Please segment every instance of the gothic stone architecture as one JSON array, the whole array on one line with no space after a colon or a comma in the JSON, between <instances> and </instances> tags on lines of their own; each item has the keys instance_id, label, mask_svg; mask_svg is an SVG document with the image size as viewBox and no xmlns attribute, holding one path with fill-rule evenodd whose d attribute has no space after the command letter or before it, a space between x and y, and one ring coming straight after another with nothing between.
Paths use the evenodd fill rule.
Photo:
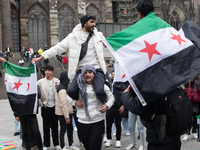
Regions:
<instances>
[{"instance_id":1,"label":"gothic stone architecture","mask_svg":"<svg viewBox=\"0 0 200 150\"><path fill-rule=\"evenodd\" d=\"M64 38L71 32L75 25L79 23L79 20L82 15L88 14L95 15L97 19L97 23L103 22L108 23L125 23L134 24L138 19L136 8L136 6L139 0L0 0L0 50L4 50L8 44L16 52L20 51L23 46L27 48L32 47L36 51L40 48L44 48L45 44L49 47L53 46ZM163 19L177 29L179 29L185 21L190 20L194 21L196 24L200 25L200 0L154 0L155 11L156 15Z\"/></svg>"}]
</instances>

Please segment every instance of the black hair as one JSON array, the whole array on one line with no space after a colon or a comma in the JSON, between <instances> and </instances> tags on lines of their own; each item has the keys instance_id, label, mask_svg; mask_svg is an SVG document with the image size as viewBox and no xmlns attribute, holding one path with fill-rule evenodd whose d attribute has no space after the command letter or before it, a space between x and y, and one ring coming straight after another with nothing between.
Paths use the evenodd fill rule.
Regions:
<instances>
[{"instance_id":1,"label":"black hair","mask_svg":"<svg viewBox=\"0 0 200 150\"><path fill-rule=\"evenodd\" d=\"M45 72L46 70L50 70L53 71L54 69L54 67L49 65L46 65L44 68Z\"/></svg>"},{"instance_id":2,"label":"black hair","mask_svg":"<svg viewBox=\"0 0 200 150\"><path fill-rule=\"evenodd\" d=\"M139 2L138 3L136 7L137 11L141 13L144 17L148 15L149 13L154 11L154 6L152 1L150 0L142 0Z\"/></svg>"}]
</instances>

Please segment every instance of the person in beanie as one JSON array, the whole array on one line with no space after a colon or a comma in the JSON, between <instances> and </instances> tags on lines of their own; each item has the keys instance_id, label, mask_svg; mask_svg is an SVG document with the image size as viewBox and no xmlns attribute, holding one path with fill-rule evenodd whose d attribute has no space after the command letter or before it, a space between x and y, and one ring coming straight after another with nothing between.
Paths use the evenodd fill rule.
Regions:
<instances>
[{"instance_id":1,"label":"person in beanie","mask_svg":"<svg viewBox=\"0 0 200 150\"><path fill-rule=\"evenodd\" d=\"M68 99L68 102L77 107L78 127L78 132L80 139L80 140L83 144L86 150L100 150L102 145L102 142L104 135L105 128L104 123L104 113L105 113L107 109L111 108L114 103L114 97L109 88L105 83L104 86L104 92L106 93L107 97L106 102L101 102L103 101L99 100L94 91L93 87L94 83L94 79L97 73L95 67L91 65L87 64L82 69L81 73L78 75L77 80L78 86L80 90L79 93L79 100L74 101L68 96L67 101Z\"/></svg>"},{"instance_id":2,"label":"person in beanie","mask_svg":"<svg viewBox=\"0 0 200 150\"><path fill-rule=\"evenodd\" d=\"M53 57L56 55L59 55L65 52L68 52L68 75L69 79L73 82L69 85L67 92L67 93L72 99L77 100L78 100L79 87L78 87L76 79L81 72L81 68L82 69L84 65L89 64L93 65L96 69L96 73L94 79L93 87L97 97L103 102L105 102L107 98L107 96L103 89L104 89L105 76L106 72L106 65L104 59L103 49L103 45L100 41L104 39L104 37L102 33L97 31L95 22L96 19L95 16L85 15L81 17L80 22L67 37L57 44L51 48L42 53L42 56L38 58L34 58L33 61L41 61L41 60ZM76 71L77 69L80 69L76 72Z\"/></svg>"}]
</instances>

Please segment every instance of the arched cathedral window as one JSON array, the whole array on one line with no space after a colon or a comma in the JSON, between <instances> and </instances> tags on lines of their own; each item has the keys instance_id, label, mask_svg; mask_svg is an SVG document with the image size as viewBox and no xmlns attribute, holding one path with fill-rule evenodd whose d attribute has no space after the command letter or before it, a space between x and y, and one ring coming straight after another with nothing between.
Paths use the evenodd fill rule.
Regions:
<instances>
[{"instance_id":1,"label":"arched cathedral window","mask_svg":"<svg viewBox=\"0 0 200 150\"><path fill-rule=\"evenodd\" d=\"M60 41L66 37L69 33L71 33L75 25L75 14L73 10L69 7L67 7L66 5L62 7L58 12L58 27L59 37L59 41Z\"/></svg>"},{"instance_id":2,"label":"arched cathedral window","mask_svg":"<svg viewBox=\"0 0 200 150\"><path fill-rule=\"evenodd\" d=\"M47 45L47 21L44 10L39 7L40 6L35 6L29 13L29 47L33 48L35 50L39 50L37 49L42 48L42 50L44 46Z\"/></svg>"},{"instance_id":3,"label":"arched cathedral window","mask_svg":"<svg viewBox=\"0 0 200 150\"><path fill-rule=\"evenodd\" d=\"M101 20L100 15L99 15L97 7L94 5L93 4L89 5L86 9L86 13L87 15L91 15L96 17L96 22L100 22Z\"/></svg>"},{"instance_id":4,"label":"arched cathedral window","mask_svg":"<svg viewBox=\"0 0 200 150\"><path fill-rule=\"evenodd\" d=\"M170 22L171 26L178 30L180 29L180 17L178 13L174 10L170 18Z\"/></svg>"},{"instance_id":5,"label":"arched cathedral window","mask_svg":"<svg viewBox=\"0 0 200 150\"><path fill-rule=\"evenodd\" d=\"M12 51L18 52L20 51L19 44L19 19L18 12L15 6L11 5L11 24L12 40Z\"/></svg>"}]
</instances>

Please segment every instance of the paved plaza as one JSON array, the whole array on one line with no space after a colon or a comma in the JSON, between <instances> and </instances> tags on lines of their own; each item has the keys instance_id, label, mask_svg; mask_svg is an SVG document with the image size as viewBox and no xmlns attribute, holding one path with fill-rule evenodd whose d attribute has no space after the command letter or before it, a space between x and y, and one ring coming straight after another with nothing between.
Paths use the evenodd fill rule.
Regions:
<instances>
[{"instance_id":1,"label":"paved plaza","mask_svg":"<svg viewBox=\"0 0 200 150\"><path fill-rule=\"evenodd\" d=\"M1 116L0 121L0 143L2 139L5 139L5 141L12 140L16 143L17 143L18 150L22 150L21 143L22 143L20 137L18 136L13 136L14 132L14 117L8 101L9 100L0 100L0 112ZM105 147L103 143L102 150L125 150L125 149L130 143L130 136L126 136L124 132L122 130L122 134L121 141L122 147L120 148L115 148L115 137L113 137L113 145L110 147ZM200 150L200 143L195 140L190 139L189 141L182 143L182 147L181 150ZM84 150L84 147L80 146L77 136L77 132L74 132L74 145L78 147L82 150ZM42 121L41 116L39 113L37 116L38 118L39 126L41 133L42 136ZM54 150L53 146L52 146L48 149L50 150ZM137 140L137 145L139 149L139 140ZM67 144L67 135L65 138ZM40 110L39 111L40 113Z\"/></svg>"}]
</instances>

